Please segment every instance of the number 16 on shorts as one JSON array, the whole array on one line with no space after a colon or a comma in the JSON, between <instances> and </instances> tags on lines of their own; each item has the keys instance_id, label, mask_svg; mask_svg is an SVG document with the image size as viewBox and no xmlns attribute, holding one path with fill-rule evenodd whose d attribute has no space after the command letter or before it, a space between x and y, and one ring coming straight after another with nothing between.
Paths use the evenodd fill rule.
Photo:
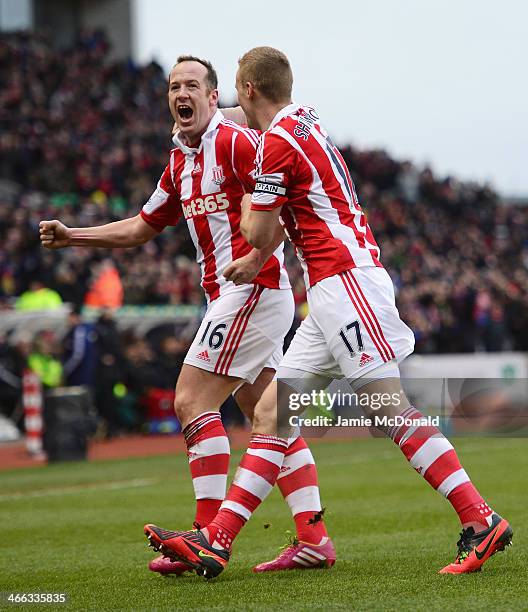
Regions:
<instances>
[{"instance_id":1,"label":"number 16 on shorts","mask_svg":"<svg viewBox=\"0 0 528 612\"><path fill-rule=\"evenodd\" d=\"M224 341L224 337L227 324L223 323L216 324L212 328L212 321L208 321L204 332L200 339L199 344L201 346L207 343L210 348L215 350L220 348Z\"/></svg>"}]
</instances>

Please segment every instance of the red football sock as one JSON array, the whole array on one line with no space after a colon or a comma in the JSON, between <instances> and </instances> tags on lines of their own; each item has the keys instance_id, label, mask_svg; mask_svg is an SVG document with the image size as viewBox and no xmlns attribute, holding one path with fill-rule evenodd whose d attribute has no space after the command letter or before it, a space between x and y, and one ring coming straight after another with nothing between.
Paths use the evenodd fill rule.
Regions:
<instances>
[{"instance_id":1,"label":"red football sock","mask_svg":"<svg viewBox=\"0 0 528 612\"><path fill-rule=\"evenodd\" d=\"M478 526L481 525L483 529L487 529L489 525L486 518L492 515L493 511L483 499L471 482L466 482L456 488L449 494L447 498L459 516L461 522L464 527L471 525L477 527L475 531L479 531Z\"/></svg>"},{"instance_id":2,"label":"red football sock","mask_svg":"<svg viewBox=\"0 0 528 612\"><path fill-rule=\"evenodd\" d=\"M194 522L194 525L201 528L209 524L214 519L220 508L222 500L212 499L198 499L196 502L196 510Z\"/></svg>"},{"instance_id":3,"label":"red football sock","mask_svg":"<svg viewBox=\"0 0 528 612\"><path fill-rule=\"evenodd\" d=\"M316 466L312 454L305 441L302 437L297 437L288 447L277 482L277 485L290 508L296 525L296 534L298 539L316 545L320 543L322 539L328 535L323 518L323 512L321 507Z\"/></svg>"},{"instance_id":4,"label":"red football sock","mask_svg":"<svg viewBox=\"0 0 528 612\"><path fill-rule=\"evenodd\" d=\"M317 545L320 544L322 539L328 536L325 524L322 517L323 513L322 511L316 512L310 511L308 512L302 512L295 515L294 519L296 526L296 530L297 538L301 541Z\"/></svg>"},{"instance_id":5,"label":"red football sock","mask_svg":"<svg viewBox=\"0 0 528 612\"><path fill-rule=\"evenodd\" d=\"M215 544L219 547L231 550L233 541L247 521L239 515L226 509L221 509L217 514L213 521L207 527L208 539L210 544Z\"/></svg>"},{"instance_id":6,"label":"red football sock","mask_svg":"<svg viewBox=\"0 0 528 612\"><path fill-rule=\"evenodd\" d=\"M196 506L195 523L201 526L207 525L216 515L225 496L230 454L229 442L219 412L206 412L197 417L187 425L183 432L187 446L187 451L196 500Z\"/></svg>"},{"instance_id":7,"label":"red football sock","mask_svg":"<svg viewBox=\"0 0 528 612\"><path fill-rule=\"evenodd\" d=\"M483 530L489 527L487 518L491 516L492 512L470 480L469 476L463 468L453 447L437 427L425 425L421 426L413 426L409 424L403 424L389 429L388 434L398 445L405 456L415 470L422 475L427 482L449 500L459 517L463 527L473 526L477 532L480 526ZM424 418L422 414L411 406L400 415L407 419L417 419Z\"/></svg>"},{"instance_id":8,"label":"red football sock","mask_svg":"<svg viewBox=\"0 0 528 612\"><path fill-rule=\"evenodd\" d=\"M233 541L251 515L272 489L277 479L288 443L285 439L267 435L253 434L247 452L243 457L227 495L217 515L207 528L209 542L214 546L230 550Z\"/></svg>"}]
</instances>

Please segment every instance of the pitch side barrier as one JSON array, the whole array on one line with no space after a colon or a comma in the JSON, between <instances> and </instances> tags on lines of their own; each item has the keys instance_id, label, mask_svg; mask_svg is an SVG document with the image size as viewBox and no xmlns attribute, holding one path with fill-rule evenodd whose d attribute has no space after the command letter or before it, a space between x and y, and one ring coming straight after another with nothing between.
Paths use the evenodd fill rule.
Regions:
<instances>
[{"instance_id":1,"label":"pitch side barrier","mask_svg":"<svg viewBox=\"0 0 528 612\"><path fill-rule=\"evenodd\" d=\"M27 368L19 379L3 368L0 362L0 381L20 389L26 434L26 444L28 453L38 459L47 459L51 461L77 460L86 458L87 440L95 430L95 417L92 398L86 387L60 387L47 391L45 402L41 383L37 375ZM170 326L170 332L182 337L193 337L202 315L200 306L185 305L181 306L127 306L111 312L120 331L132 329L136 335L143 336L156 328ZM52 310L23 312L8 309L0 311L0 341L16 344L22 340L30 341L41 331L52 330L60 340L68 329L68 316L72 308L67 304L60 308ZM82 315L83 320L96 320L104 311L93 309L84 309Z\"/></svg>"},{"instance_id":2,"label":"pitch side barrier","mask_svg":"<svg viewBox=\"0 0 528 612\"><path fill-rule=\"evenodd\" d=\"M111 311L119 329L123 331L133 329L136 334L140 336L147 334L153 328L161 325L172 324L180 328L185 328L188 324L192 324L200 315L203 307L195 305L169 305L167 306L126 306ZM52 310L20 312L15 310L0 310L0 335L9 335L11 341L15 341L19 335L32 336L43 330L53 330L59 337L67 331L68 323L67 318L72 306L66 304L60 308ZM82 314L84 320L96 320L104 311L100 309L94 309L84 308Z\"/></svg>"},{"instance_id":3,"label":"pitch side barrier","mask_svg":"<svg viewBox=\"0 0 528 612\"><path fill-rule=\"evenodd\" d=\"M405 392L367 392L352 386L344 379L331 381L325 388L312 386L309 379L282 379L278 393L278 419L280 435L287 436L298 426L305 437L333 437L337 438L378 437L402 427L414 432L423 430L426 436L429 426L438 427L447 435L521 437L528 436L528 355L524 353L506 352L502 353L412 356L401 365L401 389ZM418 422L409 422L407 399L423 415Z\"/></svg>"}]
</instances>

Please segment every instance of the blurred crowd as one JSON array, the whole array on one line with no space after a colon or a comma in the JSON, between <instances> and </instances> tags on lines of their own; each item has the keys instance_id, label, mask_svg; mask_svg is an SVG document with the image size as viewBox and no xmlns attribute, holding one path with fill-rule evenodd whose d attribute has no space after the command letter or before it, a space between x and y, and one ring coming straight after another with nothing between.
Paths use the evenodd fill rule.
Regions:
<instances>
[{"instance_id":1,"label":"blurred crowd","mask_svg":"<svg viewBox=\"0 0 528 612\"><path fill-rule=\"evenodd\" d=\"M0 306L24 308L24 293L48 290L62 303L114 307L124 304L201 304L203 300L193 249L185 225L167 229L153 241L138 249L106 251L82 248L48 252L38 246L38 221L57 217L68 225L83 226L101 224L136 214L152 192L169 156L171 121L166 102L166 76L159 65L108 62L109 43L102 31L83 31L71 49L56 51L42 35L23 33L1 34L0 48ZM401 316L415 332L417 353L431 353L518 350L528 351L528 208L505 206L488 186L433 176L432 170L394 159L384 150L357 150L350 146L341 149L382 252L382 260L394 282ZM125 338L114 333L113 363L131 363L136 380L139 363L159 375L165 358L141 338ZM306 312L305 293L300 269L288 247L287 262L300 318ZM171 382L186 347L174 336L171 351L178 349L170 376ZM100 356L97 367L105 368Z\"/></svg>"},{"instance_id":2,"label":"blurred crowd","mask_svg":"<svg viewBox=\"0 0 528 612\"><path fill-rule=\"evenodd\" d=\"M44 395L59 387L84 387L89 390L91 401L99 417L101 435L112 437L125 431L144 430L150 427L162 431L162 427L175 427L173 410L174 384L181 368L188 345L188 335L182 333L173 325L157 329L141 338L129 331L120 332L111 311L105 311L93 322L82 317L79 309L74 309L68 316L65 334L52 329L44 329L35 334L17 331L0 338L0 412L11 416L20 426L23 420L20 401L23 392L25 372L30 369L38 375Z\"/></svg>"},{"instance_id":3,"label":"blurred crowd","mask_svg":"<svg viewBox=\"0 0 528 612\"><path fill-rule=\"evenodd\" d=\"M13 183L0 188L0 299L21 294L36 275L68 301L82 303L91 283L105 254L83 249L61 253L43 252L38 245L37 225L42 218L59 218L67 224L81 226L101 224L137 213L152 192L167 161L172 123L166 102L166 76L158 65L137 66L132 63L105 63L108 45L103 32L81 33L76 45L65 53L54 51L42 36L31 34L2 35L0 41L0 178ZM200 272L194 262L192 245L186 231L167 230L149 245L134 251L113 251L112 259L122 278L125 303L201 303L202 295L197 280Z\"/></svg>"},{"instance_id":4,"label":"blurred crowd","mask_svg":"<svg viewBox=\"0 0 528 612\"><path fill-rule=\"evenodd\" d=\"M415 333L417 353L437 353L516 350L528 351L528 206L505 206L488 186L461 182L452 177L441 179L435 177L429 168L419 169L410 162L396 162L383 151L357 151L348 147L342 152L358 187L360 198L381 251L381 260L393 279L400 313Z\"/></svg>"}]
</instances>

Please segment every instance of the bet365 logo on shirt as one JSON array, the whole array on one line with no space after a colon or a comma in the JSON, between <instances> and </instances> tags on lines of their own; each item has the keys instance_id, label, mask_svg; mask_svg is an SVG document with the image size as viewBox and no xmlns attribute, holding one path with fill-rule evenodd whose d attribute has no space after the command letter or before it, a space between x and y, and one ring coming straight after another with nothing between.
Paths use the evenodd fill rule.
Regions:
<instances>
[{"instance_id":1,"label":"bet365 logo on shirt","mask_svg":"<svg viewBox=\"0 0 528 612\"><path fill-rule=\"evenodd\" d=\"M205 196L204 198L200 197L195 198L187 204L182 203L183 212L185 219L187 219L206 214L223 211L229 208L229 202L226 193L219 193Z\"/></svg>"}]
</instances>

